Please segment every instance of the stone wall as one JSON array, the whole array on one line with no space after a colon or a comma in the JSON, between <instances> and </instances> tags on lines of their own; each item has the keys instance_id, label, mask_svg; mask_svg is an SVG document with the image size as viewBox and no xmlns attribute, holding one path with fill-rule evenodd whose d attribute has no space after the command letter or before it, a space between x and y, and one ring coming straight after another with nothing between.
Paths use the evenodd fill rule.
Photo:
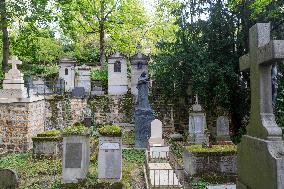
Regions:
<instances>
[{"instance_id":1,"label":"stone wall","mask_svg":"<svg viewBox=\"0 0 284 189\"><path fill-rule=\"evenodd\" d=\"M62 129L67 126L69 126L74 123L80 121L83 115L83 109L88 106L87 105L87 99L71 99L67 97L59 96L53 96L53 97L46 99L46 103L45 107L46 111L45 113L46 117L45 122L45 130L58 129Z\"/></svg>"},{"instance_id":2,"label":"stone wall","mask_svg":"<svg viewBox=\"0 0 284 189\"><path fill-rule=\"evenodd\" d=\"M122 126L130 126L134 127L134 122L135 102L136 100L134 95L128 93L124 95L110 96L106 95L102 96L97 96L91 99L89 99L89 103L92 108L94 119L96 125L113 123L118 124ZM151 102L155 114L155 118L161 120L163 124L164 130L173 130L174 125L172 117L173 112L172 107L163 101L157 102Z\"/></svg>"},{"instance_id":3,"label":"stone wall","mask_svg":"<svg viewBox=\"0 0 284 189\"><path fill-rule=\"evenodd\" d=\"M32 137L37 135L39 133L44 131L45 104L44 99L39 101L26 103L14 103L0 104L0 134L1 132L0 139L0 151L20 152L28 150L32 148Z\"/></svg>"},{"instance_id":4,"label":"stone wall","mask_svg":"<svg viewBox=\"0 0 284 189\"><path fill-rule=\"evenodd\" d=\"M97 96L91 99L89 99L89 103L91 106L94 118L95 123L96 125L105 124L116 123L122 125L129 125L133 124L134 120L133 113L134 115L134 98L132 95L128 93L128 94L116 96L110 96L106 95L102 96Z\"/></svg>"}]
</instances>

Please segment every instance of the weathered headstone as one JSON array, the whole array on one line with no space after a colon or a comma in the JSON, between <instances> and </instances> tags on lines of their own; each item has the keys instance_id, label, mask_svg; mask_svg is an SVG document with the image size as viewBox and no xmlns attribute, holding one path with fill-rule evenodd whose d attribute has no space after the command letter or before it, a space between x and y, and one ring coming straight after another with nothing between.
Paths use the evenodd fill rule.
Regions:
<instances>
[{"instance_id":1,"label":"weathered headstone","mask_svg":"<svg viewBox=\"0 0 284 189\"><path fill-rule=\"evenodd\" d=\"M0 169L0 188L3 189L16 189L18 185L18 177L16 172L10 169Z\"/></svg>"},{"instance_id":2,"label":"weathered headstone","mask_svg":"<svg viewBox=\"0 0 284 189\"><path fill-rule=\"evenodd\" d=\"M92 84L91 95L94 96L100 96L104 95L104 92L101 81L93 81Z\"/></svg>"},{"instance_id":3,"label":"weathered headstone","mask_svg":"<svg viewBox=\"0 0 284 189\"><path fill-rule=\"evenodd\" d=\"M196 101L194 105L192 107L193 113L192 111L189 115L189 143L192 144L201 144L204 142L205 138L206 118L205 113L201 112L202 110L200 103L199 105L197 94L196 97Z\"/></svg>"},{"instance_id":4,"label":"weathered headstone","mask_svg":"<svg viewBox=\"0 0 284 189\"><path fill-rule=\"evenodd\" d=\"M119 181L122 177L122 142L120 137L100 137L99 147L98 164L98 178L101 179L105 179L111 181Z\"/></svg>"},{"instance_id":5,"label":"weathered headstone","mask_svg":"<svg viewBox=\"0 0 284 189\"><path fill-rule=\"evenodd\" d=\"M227 116L221 116L217 118L216 125L216 130L217 140L230 140L230 135L229 126L230 122Z\"/></svg>"},{"instance_id":6,"label":"weathered headstone","mask_svg":"<svg viewBox=\"0 0 284 189\"><path fill-rule=\"evenodd\" d=\"M142 73L145 72L147 73L148 71L148 65L149 57L145 55L140 52L138 53L132 57L131 58L131 94L135 95L136 96L138 95L137 84L138 84L138 80Z\"/></svg>"},{"instance_id":7,"label":"weathered headstone","mask_svg":"<svg viewBox=\"0 0 284 189\"><path fill-rule=\"evenodd\" d=\"M270 23L258 23L251 28L249 34L249 47L250 53L240 58L240 68L242 71L250 69L251 102L250 121L247 127L247 135L243 136L241 142L238 146L238 176L237 189L243 189L253 188L262 189L277 189L284 188L284 142L282 138L282 133L281 128L277 126L273 112L272 103L271 76L271 65L278 61L284 60L284 40L270 40Z\"/></svg>"},{"instance_id":8,"label":"weathered headstone","mask_svg":"<svg viewBox=\"0 0 284 189\"><path fill-rule=\"evenodd\" d=\"M126 59L123 55L119 53L115 53L115 54L109 57L108 68L108 94L111 95L122 95L127 93L128 89L127 69L127 66Z\"/></svg>"},{"instance_id":9,"label":"weathered headstone","mask_svg":"<svg viewBox=\"0 0 284 189\"><path fill-rule=\"evenodd\" d=\"M76 183L80 180L86 178L88 172L90 155L89 136L87 135L64 135L63 138L63 151L62 172L62 182L65 183Z\"/></svg>"},{"instance_id":10,"label":"weathered headstone","mask_svg":"<svg viewBox=\"0 0 284 189\"><path fill-rule=\"evenodd\" d=\"M137 89L138 87L138 102L137 106L135 110L135 146L139 148L146 148L147 146L148 140L150 136L151 132L151 123L154 119L153 111L152 110L149 103L148 96L148 90L149 92L148 85L148 81L149 83L147 76L145 72L143 72L140 77L139 79Z\"/></svg>"},{"instance_id":11,"label":"weathered headstone","mask_svg":"<svg viewBox=\"0 0 284 189\"><path fill-rule=\"evenodd\" d=\"M83 87L75 87L72 91L71 96L75 98L85 98L86 94L85 88Z\"/></svg>"}]
</instances>

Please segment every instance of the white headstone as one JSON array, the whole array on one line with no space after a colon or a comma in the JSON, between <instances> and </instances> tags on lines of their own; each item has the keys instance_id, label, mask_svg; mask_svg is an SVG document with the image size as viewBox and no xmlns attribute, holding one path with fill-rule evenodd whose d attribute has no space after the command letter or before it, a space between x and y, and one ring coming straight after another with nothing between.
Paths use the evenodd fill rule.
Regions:
<instances>
[{"instance_id":1,"label":"white headstone","mask_svg":"<svg viewBox=\"0 0 284 189\"><path fill-rule=\"evenodd\" d=\"M151 124L151 138L162 138L162 122L160 120L156 119L152 121Z\"/></svg>"}]
</instances>

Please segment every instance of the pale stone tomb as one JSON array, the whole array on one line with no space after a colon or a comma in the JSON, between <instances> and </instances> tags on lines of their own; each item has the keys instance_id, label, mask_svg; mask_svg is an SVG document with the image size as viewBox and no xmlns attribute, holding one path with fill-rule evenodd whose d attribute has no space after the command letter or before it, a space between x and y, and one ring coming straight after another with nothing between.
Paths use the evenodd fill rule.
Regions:
<instances>
[{"instance_id":1,"label":"pale stone tomb","mask_svg":"<svg viewBox=\"0 0 284 189\"><path fill-rule=\"evenodd\" d=\"M273 111L272 104L271 67L275 62L284 60L284 40L270 40L270 23L257 23L249 30L249 53L240 58L240 68L242 71L250 69L251 102L251 108L249 125L247 127L247 135L243 136L241 142L238 146L238 176L237 189L243 189L253 188L262 189L279 189L284 188L284 142L282 138L282 129L277 125Z\"/></svg>"},{"instance_id":2,"label":"pale stone tomb","mask_svg":"<svg viewBox=\"0 0 284 189\"><path fill-rule=\"evenodd\" d=\"M98 166L98 178L100 179L112 181L117 181L121 180L122 176L122 142L120 137L100 137L99 145Z\"/></svg>"},{"instance_id":3,"label":"pale stone tomb","mask_svg":"<svg viewBox=\"0 0 284 189\"><path fill-rule=\"evenodd\" d=\"M127 93L128 89L127 69L127 65L126 58L121 54L117 52L109 57L108 68L108 94L111 95L122 95Z\"/></svg>"},{"instance_id":4,"label":"pale stone tomb","mask_svg":"<svg viewBox=\"0 0 284 189\"><path fill-rule=\"evenodd\" d=\"M59 78L60 78L64 79L65 83L65 92L71 92L73 88L74 90L75 84L75 71L76 61L71 59L65 58L64 58L60 60L59 67Z\"/></svg>"},{"instance_id":5,"label":"pale stone tomb","mask_svg":"<svg viewBox=\"0 0 284 189\"><path fill-rule=\"evenodd\" d=\"M85 65L81 65L83 66L76 67L78 74L76 78L76 87L84 87L85 90L88 95L91 91L91 68Z\"/></svg>"},{"instance_id":6,"label":"pale stone tomb","mask_svg":"<svg viewBox=\"0 0 284 189\"><path fill-rule=\"evenodd\" d=\"M139 77L140 77L143 72L148 73L148 65L149 57L139 52L135 55L131 57L131 94L135 95L136 96L138 95L138 91L137 86Z\"/></svg>"},{"instance_id":7,"label":"pale stone tomb","mask_svg":"<svg viewBox=\"0 0 284 189\"><path fill-rule=\"evenodd\" d=\"M201 106L198 101L198 97L196 94L196 101L194 105L192 107L192 111L189 115L189 143L192 144L201 144L205 141L205 137L206 119L205 113L202 112L202 110Z\"/></svg>"}]
</instances>

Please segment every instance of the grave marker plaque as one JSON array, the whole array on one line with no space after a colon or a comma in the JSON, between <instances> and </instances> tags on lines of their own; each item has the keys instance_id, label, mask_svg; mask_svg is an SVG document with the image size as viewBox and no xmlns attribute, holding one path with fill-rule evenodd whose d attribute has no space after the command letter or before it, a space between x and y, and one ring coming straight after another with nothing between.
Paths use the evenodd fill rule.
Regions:
<instances>
[{"instance_id":1,"label":"grave marker plaque","mask_svg":"<svg viewBox=\"0 0 284 189\"><path fill-rule=\"evenodd\" d=\"M65 168L81 168L82 154L82 143L68 143L70 144L66 144L66 159Z\"/></svg>"}]
</instances>

